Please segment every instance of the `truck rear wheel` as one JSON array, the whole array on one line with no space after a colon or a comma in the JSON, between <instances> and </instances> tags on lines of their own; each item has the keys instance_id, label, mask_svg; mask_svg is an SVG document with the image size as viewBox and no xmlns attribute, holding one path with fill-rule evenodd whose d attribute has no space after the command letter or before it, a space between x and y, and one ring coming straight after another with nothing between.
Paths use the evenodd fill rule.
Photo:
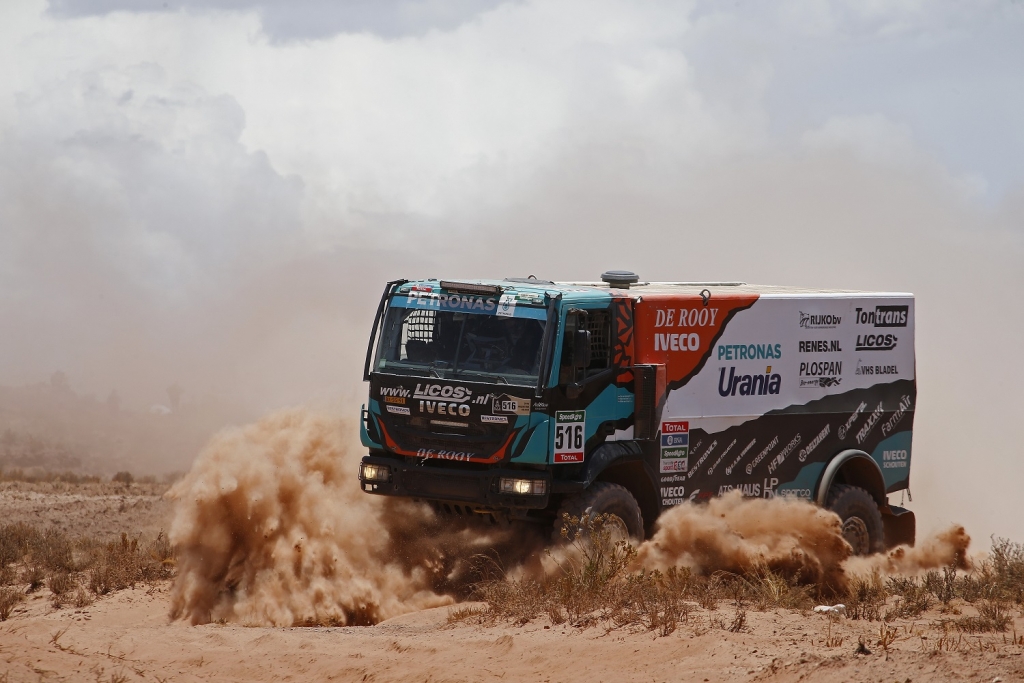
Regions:
<instances>
[{"instance_id":1,"label":"truck rear wheel","mask_svg":"<svg viewBox=\"0 0 1024 683\"><path fill-rule=\"evenodd\" d=\"M837 514L841 518L843 538L852 546L854 555L870 555L884 550L884 528L881 513L875 501L869 493L862 488L843 484L835 484L830 489L826 507Z\"/></svg>"},{"instance_id":2,"label":"truck rear wheel","mask_svg":"<svg viewBox=\"0 0 1024 683\"><path fill-rule=\"evenodd\" d=\"M637 542L642 541L644 537L644 528L642 515L639 505L633 495L624 486L606 482L595 482L587 490L564 499L559 509L554 523L553 540L560 543L562 539L563 514L583 520L602 514L611 515L616 526L622 524L620 528L624 535Z\"/></svg>"}]
</instances>

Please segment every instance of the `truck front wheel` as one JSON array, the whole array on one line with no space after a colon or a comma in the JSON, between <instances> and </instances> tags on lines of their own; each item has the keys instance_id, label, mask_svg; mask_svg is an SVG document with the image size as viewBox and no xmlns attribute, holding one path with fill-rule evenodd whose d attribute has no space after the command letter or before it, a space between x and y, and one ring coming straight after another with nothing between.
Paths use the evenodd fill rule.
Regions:
<instances>
[{"instance_id":1,"label":"truck front wheel","mask_svg":"<svg viewBox=\"0 0 1024 683\"><path fill-rule=\"evenodd\" d=\"M884 551L884 529L882 517L877 504L867 491L859 487L841 484L835 484L830 489L826 507L838 515L842 523L842 533L844 538L851 546L855 555L867 555Z\"/></svg>"},{"instance_id":2,"label":"truck front wheel","mask_svg":"<svg viewBox=\"0 0 1024 683\"><path fill-rule=\"evenodd\" d=\"M642 515L639 505L633 495L624 486L606 482L595 482L587 490L564 499L558 511L554 524L553 539L558 542L564 539L561 532L564 524L564 513L583 521L601 514L611 515L614 525L619 527L624 534L636 542L642 541L644 537L644 528Z\"/></svg>"}]
</instances>

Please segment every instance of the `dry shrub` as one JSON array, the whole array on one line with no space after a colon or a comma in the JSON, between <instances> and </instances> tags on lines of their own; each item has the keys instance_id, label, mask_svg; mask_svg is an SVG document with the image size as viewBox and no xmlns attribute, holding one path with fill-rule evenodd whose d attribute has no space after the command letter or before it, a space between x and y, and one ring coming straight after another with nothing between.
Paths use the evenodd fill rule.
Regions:
<instances>
[{"instance_id":1,"label":"dry shrub","mask_svg":"<svg viewBox=\"0 0 1024 683\"><path fill-rule=\"evenodd\" d=\"M170 550L162 533L146 550L140 549L138 539L129 539L126 533L122 533L120 541L106 544L94 557L94 565L90 574L89 589L97 595L104 595L113 591L133 587L140 582L170 578L171 572Z\"/></svg>"},{"instance_id":2,"label":"dry shrub","mask_svg":"<svg viewBox=\"0 0 1024 683\"><path fill-rule=\"evenodd\" d=\"M952 621L952 625L959 631L965 633L1005 632L1013 621L1008 603L1001 600L982 600L977 607L979 616L966 616Z\"/></svg>"},{"instance_id":3,"label":"dry shrub","mask_svg":"<svg viewBox=\"0 0 1024 683\"><path fill-rule=\"evenodd\" d=\"M21 583L27 584L26 592L31 594L44 585L46 575L41 566L35 565L29 565L23 571L21 577Z\"/></svg>"},{"instance_id":4,"label":"dry shrub","mask_svg":"<svg viewBox=\"0 0 1024 683\"><path fill-rule=\"evenodd\" d=\"M51 527L40 533L33 534L29 539L29 563L49 572L73 572L79 569L75 561L74 548L71 538L61 530Z\"/></svg>"},{"instance_id":5,"label":"dry shrub","mask_svg":"<svg viewBox=\"0 0 1024 683\"><path fill-rule=\"evenodd\" d=\"M0 568L12 563L21 561L28 552L31 540L38 535L38 531L29 525L22 523L0 525Z\"/></svg>"},{"instance_id":6,"label":"dry shrub","mask_svg":"<svg viewBox=\"0 0 1024 683\"><path fill-rule=\"evenodd\" d=\"M568 516L564 519L563 536L572 542L568 546L552 550L549 555L554 561L554 569L541 577L499 577L480 582L476 587L476 596L486 602L488 617L522 624L544 614L555 624L566 622L581 629L608 620L618 627L638 627L665 635L672 633L680 622L685 622L694 607L688 600L701 599L706 604L719 601L725 592L723 578L717 575L709 579L695 576L688 567L669 567L665 571L629 570L636 558L636 551L628 542L614 539L615 525L607 514L583 519Z\"/></svg>"},{"instance_id":7,"label":"dry shrub","mask_svg":"<svg viewBox=\"0 0 1024 683\"><path fill-rule=\"evenodd\" d=\"M758 565L745 577L741 577L742 587L746 589L744 597L750 599L758 610L763 611L776 608L799 609L808 609L814 605L811 587L800 585L798 574L790 579L773 570L766 565Z\"/></svg>"},{"instance_id":8,"label":"dry shrub","mask_svg":"<svg viewBox=\"0 0 1024 683\"><path fill-rule=\"evenodd\" d=\"M124 484L129 485L134 482L134 477L130 472L126 471L119 471L112 477L112 481L115 482Z\"/></svg>"},{"instance_id":9,"label":"dry shrub","mask_svg":"<svg viewBox=\"0 0 1024 683\"><path fill-rule=\"evenodd\" d=\"M872 621L881 619L881 610L884 606L888 597L886 587L879 574L875 573L868 577L855 577L850 580L849 593L846 604L847 616L852 619L861 619Z\"/></svg>"},{"instance_id":10,"label":"dry shrub","mask_svg":"<svg viewBox=\"0 0 1024 683\"><path fill-rule=\"evenodd\" d=\"M898 596L893 607L886 612L884 620L888 621L895 618L917 618L931 607L932 603L931 593L913 577L890 577L885 585L889 593Z\"/></svg>"},{"instance_id":11,"label":"dry shrub","mask_svg":"<svg viewBox=\"0 0 1024 683\"><path fill-rule=\"evenodd\" d=\"M995 579L995 584L1000 594L1007 599L1012 601L1019 605L1024 603L1024 544L1014 543L1004 538L993 537L990 560L992 573Z\"/></svg>"},{"instance_id":12,"label":"dry shrub","mask_svg":"<svg viewBox=\"0 0 1024 683\"><path fill-rule=\"evenodd\" d=\"M92 604L94 600L91 594L84 589L83 587L79 586L72 597L71 602L72 606L78 609L81 609Z\"/></svg>"},{"instance_id":13,"label":"dry shrub","mask_svg":"<svg viewBox=\"0 0 1024 683\"><path fill-rule=\"evenodd\" d=\"M463 623L470 623L479 624L483 623L486 609L478 606L469 606L457 607L449 610L445 625L451 626Z\"/></svg>"},{"instance_id":14,"label":"dry shrub","mask_svg":"<svg viewBox=\"0 0 1024 683\"><path fill-rule=\"evenodd\" d=\"M50 575L47 581L47 585L50 591L56 596L63 596L78 586L77 581L74 575L68 572L59 571Z\"/></svg>"},{"instance_id":15,"label":"dry shrub","mask_svg":"<svg viewBox=\"0 0 1024 683\"><path fill-rule=\"evenodd\" d=\"M15 607L24 597L22 593L15 587L0 587L0 621L6 621L9 617Z\"/></svg>"}]
</instances>

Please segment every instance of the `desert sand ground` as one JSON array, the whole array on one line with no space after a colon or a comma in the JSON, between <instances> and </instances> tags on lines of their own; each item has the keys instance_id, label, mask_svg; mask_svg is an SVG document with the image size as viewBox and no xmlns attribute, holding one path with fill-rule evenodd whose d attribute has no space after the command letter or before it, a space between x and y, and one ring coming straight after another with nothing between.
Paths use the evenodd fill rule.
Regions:
<instances>
[{"instance_id":1,"label":"desert sand ground","mask_svg":"<svg viewBox=\"0 0 1024 683\"><path fill-rule=\"evenodd\" d=\"M893 620L898 633L888 652L878 645L880 622L841 619L830 626L825 616L786 610L759 612L747 609L745 626L738 632L729 631L738 610L726 600L713 611L697 608L674 633L661 637L647 631L595 628L578 630L540 620L524 625L480 625L468 620L449 625L452 606L414 612L368 627L266 628L227 624L192 625L168 619L169 581L104 595L85 608L53 608L46 587L32 593L0 628L0 681L52 681L217 680L240 681L315 680L364 681L471 681L494 680L578 681L882 681L1024 681L1024 619L1016 610L1014 624L1007 633L944 636L934 625L950 616L933 609L914 620ZM169 524L170 507L157 488L114 491L107 485L66 486L49 491L50 484L5 484L0 491L0 520L58 524L97 535L115 535L124 529L160 530ZM974 608L954 601L952 607L969 616ZM871 654L855 653L862 640Z\"/></svg>"}]
</instances>

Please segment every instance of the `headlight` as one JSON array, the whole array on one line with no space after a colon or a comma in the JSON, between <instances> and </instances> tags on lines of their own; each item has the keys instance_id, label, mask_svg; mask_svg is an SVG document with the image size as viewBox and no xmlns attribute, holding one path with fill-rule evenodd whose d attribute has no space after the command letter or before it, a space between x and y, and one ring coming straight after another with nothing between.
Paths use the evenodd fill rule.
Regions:
<instances>
[{"instance_id":1,"label":"headlight","mask_svg":"<svg viewBox=\"0 0 1024 683\"><path fill-rule=\"evenodd\" d=\"M368 463L360 463L359 478L365 481L388 481L390 473L388 466Z\"/></svg>"},{"instance_id":2,"label":"headlight","mask_svg":"<svg viewBox=\"0 0 1024 683\"><path fill-rule=\"evenodd\" d=\"M504 494L527 495L544 495L546 491L546 480L532 479L508 478L502 477L499 482L499 486L500 492Z\"/></svg>"}]
</instances>

